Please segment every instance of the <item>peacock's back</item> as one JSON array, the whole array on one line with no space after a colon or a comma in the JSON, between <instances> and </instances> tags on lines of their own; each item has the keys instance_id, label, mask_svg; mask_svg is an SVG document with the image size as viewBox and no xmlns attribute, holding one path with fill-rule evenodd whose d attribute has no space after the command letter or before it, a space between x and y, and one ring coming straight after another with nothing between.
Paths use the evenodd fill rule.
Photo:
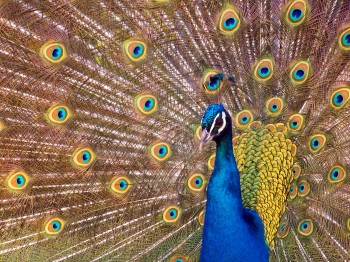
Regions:
<instances>
[{"instance_id":1,"label":"peacock's back","mask_svg":"<svg viewBox=\"0 0 350 262\"><path fill-rule=\"evenodd\" d=\"M350 261L350 187L348 174L350 162L350 108L350 3L342 0L216 1L211 0L183 1L168 0L30 1L5 0L0 2L0 173L1 178L0 209L0 261L197 261L200 253L207 185L215 158L213 145L199 153L200 121L205 108L212 103L222 102L234 118L235 155L241 177L243 204L258 211L264 222L266 241L271 249L271 261Z\"/></svg>"}]
</instances>

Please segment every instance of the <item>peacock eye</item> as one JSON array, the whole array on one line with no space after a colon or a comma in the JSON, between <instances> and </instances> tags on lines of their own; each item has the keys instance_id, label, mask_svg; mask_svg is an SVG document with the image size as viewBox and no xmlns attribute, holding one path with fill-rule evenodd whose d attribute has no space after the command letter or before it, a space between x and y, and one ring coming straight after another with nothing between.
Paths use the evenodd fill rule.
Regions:
<instances>
[{"instance_id":1,"label":"peacock eye","mask_svg":"<svg viewBox=\"0 0 350 262\"><path fill-rule=\"evenodd\" d=\"M44 44L43 44L40 50L40 54L43 59L47 62L51 63L52 64L56 64L64 60L67 56L65 48L63 44L56 42L55 42L50 41Z\"/></svg>"},{"instance_id":2,"label":"peacock eye","mask_svg":"<svg viewBox=\"0 0 350 262\"><path fill-rule=\"evenodd\" d=\"M130 188L131 184L130 180L126 177L122 176L124 177L116 177L112 179L110 186L111 190L116 193L121 194L125 194Z\"/></svg>"},{"instance_id":3,"label":"peacock eye","mask_svg":"<svg viewBox=\"0 0 350 262\"><path fill-rule=\"evenodd\" d=\"M311 73L311 67L309 62L307 61L300 61L296 63L294 63L292 64L292 68L290 71L290 78L294 86L295 85L299 85L304 83L308 80L309 76Z\"/></svg>"},{"instance_id":4,"label":"peacock eye","mask_svg":"<svg viewBox=\"0 0 350 262\"><path fill-rule=\"evenodd\" d=\"M145 95L138 95L135 100L135 104L137 111L145 115L149 115L155 112L158 108L158 102L155 96L147 94Z\"/></svg>"},{"instance_id":5,"label":"peacock eye","mask_svg":"<svg viewBox=\"0 0 350 262\"><path fill-rule=\"evenodd\" d=\"M8 188L11 189L16 192L20 192L26 189L29 183L30 179L30 178L24 171L20 170L21 171L17 171L10 173L6 179Z\"/></svg>"},{"instance_id":6,"label":"peacock eye","mask_svg":"<svg viewBox=\"0 0 350 262\"><path fill-rule=\"evenodd\" d=\"M275 116L279 115L282 111L284 106L283 100L281 98L276 97L269 99L266 103L267 113L270 115Z\"/></svg>"},{"instance_id":7,"label":"peacock eye","mask_svg":"<svg viewBox=\"0 0 350 262\"><path fill-rule=\"evenodd\" d=\"M215 70L207 70L202 78L202 85L207 93L213 94L217 92L222 86L223 85L223 81L224 75Z\"/></svg>"},{"instance_id":8,"label":"peacock eye","mask_svg":"<svg viewBox=\"0 0 350 262\"><path fill-rule=\"evenodd\" d=\"M151 155L155 160L160 161L164 161L170 157L171 155L171 150L169 144L168 144L164 142L161 142L151 145L150 150Z\"/></svg>"},{"instance_id":9,"label":"peacock eye","mask_svg":"<svg viewBox=\"0 0 350 262\"><path fill-rule=\"evenodd\" d=\"M65 221L59 218L53 218L46 222L45 227L45 233L50 236L54 236L59 234L63 230L65 223Z\"/></svg>"},{"instance_id":10,"label":"peacock eye","mask_svg":"<svg viewBox=\"0 0 350 262\"><path fill-rule=\"evenodd\" d=\"M205 217L205 213L203 209L198 216L198 221L201 226L205 225L204 224Z\"/></svg>"},{"instance_id":11,"label":"peacock eye","mask_svg":"<svg viewBox=\"0 0 350 262\"><path fill-rule=\"evenodd\" d=\"M326 143L326 138L325 136L321 134L319 134L312 136L309 140L309 148L311 152L312 153L316 153L322 150Z\"/></svg>"},{"instance_id":12,"label":"peacock eye","mask_svg":"<svg viewBox=\"0 0 350 262\"><path fill-rule=\"evenodd\" d=\"M303 197L307 195L310 191L310 185L306 180L302 180L299 184L298 188L298 192L299 196Z\"/></svg>"},{"instance_id":13,"label":"peacock eye","mask_svg":"<svg viewBox=\"0 0 350 262\"><path fill-rule=\"evenodd\" d=\"M75 166L80 167L88 167L94 161L95 157L95 155L93 151L89 148L80 148L82 149L78 149L74 152L72 156L72 160Z\"/></svg>"},{"instance_id":14,"label":"peacock eye","mask_svg":"<svg viewBox=\"0 0 350 262\"><path fill-rule=\"evenodd\" d=\"M336 109L336 110L344 107L350 99L350 88L348 87L344 87L337 90L332 93L330 101L330 106L331 104L332 108Z\"/></svg>"},{"instance_id":15,"label":"peacock eye","mask_svg":"<svg viewBox=\"0 0 350 262\"><path fill-rule=\"evenodd\" d=\"M124 41L123 46L124 52L127 58L133 62L138 62L145 58L147 53L147 47L146 43L140 40L136 40L131 39Z\"/></svg>"},{"instance_id":16,"label":"peacock eye","mask_svg":"<svg viewBox=\"0 0 350 262\"><path fill-rule=\"evenodd\" d=\"M175 206L171 206L167 208L166 208L163 213L163 220L168 223L173 223L177 221L180 218L181 214L181 209L179 207Z\"/></svg>"},{"instance_id":17,"label":"peacock eye","mask_svg":"<svg viewBox=\"0 0 350 262\"><path fill-rule=\"evenodd\" d=\"M194 174L188 179L188 183L187 184L190 190L194 191L198 191L196 192L203 190L206 183L204 176L201 174Z\"/></svg>"},{"instance_id":18,"label":"peacock eye","mask_svg":"<svg viewBox=\"0 0 350 262\"><path fill-rule=\"evenodd\" d=\"M304 0L295 0L289 6L287 10L286 17L287 18L285 18L288 24L293 27L302 24L305 20L308 10L308 5L306 1Z\"/></svg>"},{"instance_id":19,"label":"peacock eye","mask_svg":"<svg viewBox=\"0 0 350 262\"><path fill-rule=\"evenodd\" d=\"M279 228L277 233L277 237L280 238L284 238L288 235L289 231L289 229L288 225L284 224L282 224Z\"/></svg>"},{"instance_id":20,"label":"peacock eye","mask_svg":"<svg viewBox=\"0 0 350 262\"><path fill-rule=\"evenodd\" d=\"M266 58L258 61L254 69L254 76L258 82L265 82L269 80L273 75L273 73L274 67L272 59L268 58Z\"/></svg>"},{"instance_id":21,"label":"peacock eye","mask_svg":"<svg viewBox=\"0 0 350 262\"><path fill-rule=\"evenodd\" d=\"M350 50L350 30L349 23L346 28L342 31L339 37L338 43L341 49L345 51L346 51Z\"/></svg>"},{"instance_id":22,"label":"peacock eye","mask_svg":"<svg viewBox=\"0 0 350 262\"><path fill-rule=\"evenodd\" d=\"M67 106L63 105L57 105L48 109L46 116L49 123L52 124L56 125L58 124L62 124L68 121L68 120L71 116L71 112L69 108Z\"/></svg>"},{"instance_id":23,"label":"peacock eye","mask_svg":"<svg viewBox=\"0 0 350 262\"><path fill-rule=\"evenodd\" d=\"M328 180L332 183L338 183L342 181L346 178L346 171L342 166L338 165L332 167L328 174Z\"/></svg>"},{"instance_id":24,"label":"peacock eye","mask_svg":"<svg viewBox=\"0 0 350 262\"><path fill-rule=\"evenodd\" d=\"M224 34L228 35L232 35L238 30L240 26L240 22L241 22L238 14L234 8L230 7L228 7L222 11L219 17L218 23L218 27L220 31Z\"/></svg>"},{"instance_id":25,"label":"peacock eye","mask_svg":"<svg viewBox=\"0 0 350 262\"><path fill-rule=\"evenodd\" d=\"M182 256L174 256L170 258L169 262L187 262L188 260L186 257Z\"/></svg>"},{"instance_id":26,"label":"peacock eye","mask_svg":"<svg viewBox=\"0 0 350 262\"><path fill-rule=\"evenodd\" d=\"M312 234L313 230L313 224L312 220L308 219L306 219L304 220L299 223L298 230L300 234L304 236L308 236Z\"/></svg>"}]
</instances>

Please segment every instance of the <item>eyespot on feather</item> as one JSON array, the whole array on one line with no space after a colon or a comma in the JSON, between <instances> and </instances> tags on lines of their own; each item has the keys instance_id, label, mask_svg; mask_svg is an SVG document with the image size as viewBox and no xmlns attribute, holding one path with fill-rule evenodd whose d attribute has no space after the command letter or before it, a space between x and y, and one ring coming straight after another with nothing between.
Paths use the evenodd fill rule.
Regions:
<instances>
[{"instance_id":1,"label":"eyespot on feather","mask_svg":"<svg viewBox=\"0 0 350 262\"><path fill-rule=\"evenodd\" d=\"M289 233L289 226L285 223L283 223L278 229L277 233L277 237L281 239L286 238Z\"/></svg>"},{"instance_id":2,"label":"eyespot on feather","mask_svg":"<svg viewBox=\"0 0 350 262\"><path fill-rule=\"evenodd\" d=\"M168 144L164 142L159 142L152 145L151 145L150 149L150 153L152 157L156 160L161 162L166 160L170 157L172 152L171 151L169 144Z\"/></svg>"},{"instance_id":3,"label":"eyespot on feather","mask_svg":"<svg viewBox=\"0 0 350 262\"><path fill-rule=\"evenodd\" d=\"M309 182L304 179L303 179L299 182L298 187L298 194L299 196L304 197L309 194L310 190L310 186Z\"/></svg>"},{"instance_id":4,"label":"eyespot on feather","mask_svg":"<svg viewBox=\"0 0 350 262\"><path fill-rule=\"evenodd\" d=\"M221 33L225 34L226 35L232 35L237 32L240 27L241 23L241 20L238 11L233 7L229 5L224 9L220 12L219 17L217 22L217 26Z\"/></svg>"},{"instance_id":5,"label":"eyespot on feather","mask_svg":"<svg viewBox=\"0 0 350 262\"><path fill-rule=\"evenodd\" d=\"M181 216L182 210L177 206L170 206L166 208L163 213L163 221L169 223L173 223L179 220L180 216Z\"/></svg>"},{"instance_id":6,"label":"eyespot on feather","mask_svg":"<svg viewBox=\"0 0 350 262\"><path fill-rule=\"evenodd\" d=\"M236 115L235 119L235 123L237 127L243 129L245 128L254 120L251 111L247 110L242 110Z\"/></svg>"},{"instance_id":7,"label":"eyespot on feather","mask_svg":"<svg viewBox=\"0 0 350 262\"><path fill-rule=\"evenodd\" d=\"M254 73L253 71L254 76L257 81L262 83L267 81L271 79L273 75L274 68L274 64L272 59L268 58L264 58L266 59L262 59L257 62L254 68Z\"/></svg>"},{"instance_id":8,"label":"eyespot on feather","mask_svg":"<svg viewBox=\"0 0 350 262\"><path fill-rule=\"evenodd\" d=\"M176 255L178 256L172 256L169 261L170 262L187 262L188 260L188 258L184 256L180 256Z\"/></svg>"},{"instance_id":9,"label":"eyespot on feather","mask_svg":"<svg viewBox=\"0 0 350 262\"><path fill-rule=\"evenodd\" d=\"M213 170L214 168L215 163L215 159L216 155L214 154L210 156L207 163L208 164L208 168L209 170Z\"/></svg>"},{"instance_id":10,"label":"eyespot on feather","mask_svg":"<svg viewBox=\"0 0 350 262\"><path fill-rule=\"evenodd\" d=\"M278 116L282 111L284 107L284 103L282 99L278 97L276 97L269 99L266 103L266 108L268 115L274 116Z\"/></svg>"},{"instance_id":11,"label":"eyespot on feather","mask_svg":"<svg viewBox=\"0 0 350 262\"><path fill-rule=\"evenodd\" d=\"M47 110L46 117L49 123L55 125L57 124L58 125L66 123L71 117L72 116L72 112L71 111L67 106L58 104L51 107Z\"/></svg>"},{"instance_id":12,"label":"eyespot on feather","mask_svg":"<svg viewBox=\"0 0 350 262\"><path fill-rule=\"evenodd\" d=\"M305 219L300 222L298 226L298 231L301 235L306 236L308 236L312 234L314 226L313 223L311 219Z\"/></svg>"},{"instance_id":13,"label":"eyespot on feather","mask_svg":"<svg viewBox=\"0 0 350 262\"><path fill-rule=\"evenodd\" d=\"M293 179L298 179L301 173L301 169L300 165L296 163L296 164L293 165L292 170Z\"/></svg>"},{"instance_id":14,"label":"eyespot on feather","mask_svg":"<svg viewBox=\"0 0 350 262\"><path fill-rule=\"evenodd\" d=\"M297 189L296 185L292 185L289 191L289 195L291 199L295 199L295 197L296 197L298 193L298 189Z\"/></svg>"},{"instance_id":15,"label":"eyespot on feather","mask_svg":"<svg viewBox=\"0 0 350 262\"><path fill-rule=\"evenodd\" d=\"M337 110L342 108L347 105L348 101L349 103L350 93L350 88L348 87L343 87L333 92L330 99L330 104L333 109Z\"/></svg>"},{"instance_id":16,"label":"eyespot on feather","mask_svg":"<svg viewBox=\"0 0 350 262\"><path fill-rule=\"evenodd\" d=\"M82 147L84 148L79 148L75 150L72 156L72 161L75 166L79 168L82 168L90 166L94 161L96 156L95 155L91 148L87 147Z\"/></svg>"},{"instance_id":17,"label":"eyespot on feather","mask_svg":"<svg viewBox=\"0 0 350 262\"><path fill-rule=\"evenodd\" d=\"M300 61L294 64L292 64L292 67L290 71L290 75L289 76L293 85L300 85L304 83L308 80L311 73L311 68L310 63L306 60L304 61Z\"/></svg>"},{"instance_id":18,"label":"eyespot on feather","mask_svg":"<svg viewBox=\"0 0 350 262\"><path fill-rule=\"evenodd\" d=\"M312 136L311 136L309 140L308 146L311 153L317 153L321 151L324 147L327 141L326 136L321 134L317 134Z\"/></svg>"},{"instance_id":19,"label":"eyespot on feather","mask_svg":"<svg viewBox=\"0 0 350 262\"><path fill-rule=\"evenodd\" d=\"M305 20L309 12L309 6L307 1L305 0L293 0L289 5L286 12L285 17L286 22L292 27L298 26L305 22Z\"/></svg>"},{"instance_id":20,"label":"eyespot on feather","mask_svg":"<svg viewBox=\"0 0 350 262\"><path fill-rule=\"evenodd\" d=\"M201 80L201 83L205 91L210 94L214 94L218 92L222 86L223 84L223 73L222 75L219 71L212 69L210 70L206 70Z\"/></svg>"},{"instance_id":21,"label":"eyespot on feather","mask_svg":"<svg viewBox=\"0 0 350 262\"><path fill-rule=\"evenodd\" d=\"M346 178L347 174L346 170L341 166L340 165L336 165L332 167L328 173L328 178L329 182L335 184L335 183L339 183L341 182Z\"/></svg>"},{"instance_id":22,"label":"eyespot on feather","mask_svg":"<svg viewBox=\"0 0 350 262\"><path fill-rule=\"evenodd\" d=\"M295 133L299 131L303 128L304 124L304 116L303 116L299 114L295 114L291 116L290 115L287 126L289 132Z\"/></svg>"},{"instance_id":23,"label":"eyespot on feather","mask_svg":"<svg viewBox=\"0 0 350 262\"><path fill-rule=\"evenodd\" d=\"M198 222L202 227L204 225L205 215L205 213L203 209L199 214L198 217Z\"/></svg>"},{"instance_id":24,"label":"eyespot on feather","mask_svg":"<svg viewBox=\"0 0 350 262\"><path fill-rule=\"evenodd\" d=\"M338 44L341 50L345 51L349 51L350 49L350 25L348 24L341 32L338 38Z\"/></svg>"},{"instance_id":25,"label":"eyespot on feather","mask_svg":"<svg viewBox=\"0 0 350 262\"><path fill-rule=\"evenodd\" d=\"M46 62L50 64L57 64L62 62L67 56L66 50L64 45L56 41L48 41L41 46L40 51L40 55L42 59Z\"/></svg>"},{"instance_id":26,"label":"eyespot on feather","mask_svg":"<svg viewBox=\"0 0 350 262\"><path fill-rule=\"evenodd\" d=\"M205 187L206 181L205 177L201 174L196 173L196 174L191 175L188 180L187 183L188 188L193 191L197 192L202 191Z\"/></svg>"},{"instance_id":27,"label":"eyespot on feather","mask_svg":"<svg viewBox=\"0 0 350 262\"><path fill-rule=\"evenodd\" d=\"M21 170L16 170L12 172L9 173L5 180L6 187L11 191L16 192L22 192L27 189L30 183L31 179L27 174L26 172L20 169Z\"/></svg>"},{"instance_id":28,"label":"eyespot on feather","mask_svg":"<svg viewBox=\"0 0 350 262\"><path fill-rule=\"evenodd\" d=\"M110 185L110 189L113 190L111 191L118 194L123 195L126 193L127 193L131 186L131 181L125 176L120 176L112 178Z\"/></svg>"},{"instance_id":29,"label":"eyespot on feather","mask_svg":"<svg viewBox=\"0 0 350 262\"><path fill-rule=\"evenodd\" d=\"M249 129L253 131L258 131L262 126L262 122L260 121L252 121L248 126Z\"/></svg>"},{"instance_id":30,"label":"eyespot on feather","mask_svg":"<svg viewBox=\"0 0 350 262\"><path fill-rule=\"evenodd\" d=\"M148 94L143 94L145 95L138 95L135 99L135 104L137 111L145 115L149 115L157 111L158 109L158 101L156 97L152 95Z\"/></svg>"},{"instance_id":31,"label":"eyespot on feather","mask_svg":"<svg viewBox=\"0 0 350 262\"><path fill-rule=\"evenodd\" d=\"M123 47L124 53L129 60L133 62L139 62L144 59L146 58L147 52L147 46L145 42L141 40L135 39L128 39L123 43Z\"/></svg>"},{"instance_id":32,"label":"eyespot on feather","mask_svg":"<svg viewBox=\"0 0 350 262\"><path fill-rule=\"evenodd\" d=\"M56 217L51 219L50 219L45 223L44 228L45 232L47 236L56 236L61 233L64 228L64 227L66 223L63 219Z\"/></svg>"}]
</instances>

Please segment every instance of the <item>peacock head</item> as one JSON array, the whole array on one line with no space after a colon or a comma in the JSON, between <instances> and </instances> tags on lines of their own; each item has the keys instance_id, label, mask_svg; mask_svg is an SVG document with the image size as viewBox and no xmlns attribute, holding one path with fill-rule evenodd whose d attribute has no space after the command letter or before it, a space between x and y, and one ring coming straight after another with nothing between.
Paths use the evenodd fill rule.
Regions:
<instances>
[{"instance_id":1,"label":"peacock head","mask_svg":"<svg viewBox=\"0 0 350 262\"><path fill-rule=\"evenodd\" d=\"M205 144L211 140L218 141L222 135L231 130L231 118L227 111L223 108L225 107L221 104L211 104L206 110L203 117L201 122L202 128L202 133L200 143L200 149L201 151Z\"/></svg>"}]
</instances>

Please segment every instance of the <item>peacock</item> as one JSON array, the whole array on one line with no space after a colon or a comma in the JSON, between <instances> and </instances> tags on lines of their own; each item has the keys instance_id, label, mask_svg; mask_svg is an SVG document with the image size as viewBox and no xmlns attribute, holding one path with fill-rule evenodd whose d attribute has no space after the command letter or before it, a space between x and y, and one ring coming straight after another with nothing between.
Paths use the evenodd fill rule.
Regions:
<instances>
[{"instance_id":1,"label":"peacock","mask_svg":"<svg viewBox=\"0 0 350 262\"><path fill-rule=\"evenodd\" d=\"M137 0L0 0L0 261L227 261L350 261L350 34L350 2L345 0Z\"/></svg>"}]
</instances>

